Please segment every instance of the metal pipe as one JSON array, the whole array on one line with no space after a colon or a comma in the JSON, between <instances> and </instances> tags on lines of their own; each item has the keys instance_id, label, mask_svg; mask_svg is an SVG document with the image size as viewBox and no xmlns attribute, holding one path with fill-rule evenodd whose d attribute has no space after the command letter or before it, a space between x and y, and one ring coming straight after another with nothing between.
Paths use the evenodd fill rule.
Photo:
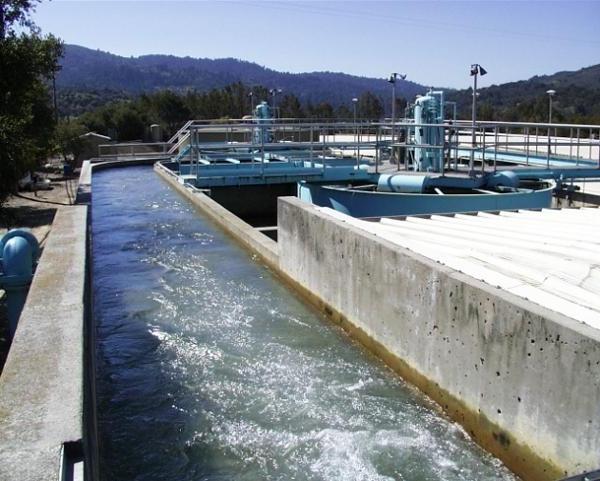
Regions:
<instances>
[{"instance_id":1,"label":"metal pipe","mask_svg":"<svg viewBox=\"0 0 600 481\"><path fill-rule=\"evenodd\" d=\"M494 151L494 164L493 169L495 173L497 170L497 165L498 145L498 126L495 126Z\"/></svg>"},{"instance_id":2,"label":"metal pipe","mask_svg":"<svg viewBox=\"0 0 600 481\"><path fill-rule=\"evenodd\" d=\"M484 173L485 171L485 163L486 143L486 130L484 126L482 134L482 167L481 172Z\"/></svg>"},{"instance_id":3,"label":"metal pipe","mask_svg":"<svg viewBox=\"0 0 600 481\"><path fill-rule=\"evenodd\" d=\"M13 229L0 238L0 263L2 267L0 278L0 288L4 289L7 295L7 310L10 338L12 339L16 331L18 321L26 300L29 286L33 278L33 273L39 254L39 245L36 238L29 232L19 229Z\"/></svg>"},{"instance_id":4,"label":"metal pipe","mask_svg":"<svg viewBox=\"0 0 600 481\"><path fill-rule=\"evenodd\" d=\"M375 173L379 173L378 167L379 165L379 144L380 132L380 128L378 127L376 132L375 153Z\"/></svg>"},{"instance_id":5,"label":"metal pipe","mask_svg":"<svg viewBox=\"0 0 600 481\"><path fill-rule=\"evenodd\" d=\"M529 135L529 128L527 127L525 128L526 142L526 165L529 165L529 154L530 156L529 147L530 149L529 142L530 144Z\"/></svg>"}]
</instances>

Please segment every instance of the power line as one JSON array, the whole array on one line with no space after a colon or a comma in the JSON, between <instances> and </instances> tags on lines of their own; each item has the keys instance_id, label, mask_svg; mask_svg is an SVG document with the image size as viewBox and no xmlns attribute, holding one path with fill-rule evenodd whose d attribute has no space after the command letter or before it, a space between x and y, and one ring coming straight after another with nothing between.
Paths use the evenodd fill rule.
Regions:
<instances>
[{"instance_id":1,"label":"power line","mask_svg":"<svg viewBox=\"0 0 600 481\"><path fill-rule=\"evenodd\" d=\"M539 34L535 33L485 27L469 24L458 24L427 19L423 19L400 16L389 14L381 14L371 11L342 10L320 5L299 4L291 2L282 2L278 3L264 2L230 2L271 10L294 11L298 12L311 13L319 15L341 17L360 19L368 18L383 21L390 21L400 25L419 27L433 27L463 31L467 30L483 32L496 36L517 36L547 41L548 40L558 40L566 42L600 44L600 41L595 40ZM345 8L349 5L345 2L344 6Z\"/></svg>"}]
</instances>

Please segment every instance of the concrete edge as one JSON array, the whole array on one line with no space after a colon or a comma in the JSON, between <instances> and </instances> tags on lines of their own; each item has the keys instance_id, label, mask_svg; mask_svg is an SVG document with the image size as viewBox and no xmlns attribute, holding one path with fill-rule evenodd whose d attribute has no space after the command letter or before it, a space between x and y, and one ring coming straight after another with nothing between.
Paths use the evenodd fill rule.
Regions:
<instances>
[{"instance_id":1,"label":"concrete edge","mask_svg":"<svg viewBox=\"0 0 600 481\"><path fill-rule=\"evenodd\" d=\"M305 299L327 315L332 321L340 325L349 335L382 360L400 376L433 400L445 414L464 427L477 443L487 451L500 459L512 470L524 479L535 481L547 481L563 478L567 473L551 460L540 455L529 446L507 433L505 429L490 419L482 412L464 402L454 394L426 376L418 369L401 358L359 325L350 315L338 309L323 298L316 292L291 276L280 267L278 274ZM449 268L370 233L326 215L313 206L294 197L280 197L278 203L288 203L297 208L304 210L326 222L331 222L344 229L351 229L355 234L379 243L435 270L456 281L482 291L491 296L515 304L517 308L527 311L578 335L590 338L596 342L600 341L600 334L591 327L514 295L495 288L483 282Z\"/></svg>"},{"instance_id":2,"label":"concrete edge","mask_svg":"<svg viewBox=\"0 0 600 481\"><path fill-rule=\"evenodd\" d=\"M95 395L95 330L91 313L92 308L90 247L91 243L90 226L93 171L109 168L153 164L157 159L137 159L93 163L89 160L83 162L79 178L75 205L58 209L47 243L39 262L0 380L0 479L18 479L23 481L68 479L74 463L84 461L86 479L99 479L98 464Z\"/></svg>"},{"instance_id":3,"label":"concrete edge","mask_svg":"<svg viewBox=\"0 0 600 481\"><path fill-rule=\"evenodd\" d=\"M441 272L451 278L474 287L491 295L501 298L522 309L531 312L536 315L545 318L579 334L600 342L600 332L593 327L528 300L490 285L480 280L462 273L403 247L397 245L372 233L365 231L326 214L316 209L314 205L305 202L295 197L280 197L278 202L286 202L310 211L313 215L342 227L384 245L389 248L400 252L404 255Z\"/></svg>"},{"instance_id":4,"label":"concrete edge","mask_svg":"<svg viewBox=\"0 0 600 481\"><path fill-rule=\"evenodd\" d=\"M234 215L201 191L179 182L177 175L161 164L155 162L154 169L157 174L180 194L190 201L197 209L206 214L233 238L256 255L271 268L279 270L279 255L277 243Z\"/></svg>"},{"instance_id":5,"label":"concrete edge","mask_svg":"<svg viewBox=\"0 0 600 481\"><path fill-rule=\"evenodd\" d=\"M58 209L47 243L37 268L0 380L0 479L39 480L56 480L72 460L65 458L65 446L82 443L84 435L84 327L85 297L87 270L87 206L71 206Z\"/></svg>"},{"instance_id":6,"label":"concrete edge","mask_svg":"<svg viewBox=\"0 0 600 481\"><path fill-rule=\"evenodd\" d=\"M328 316L330 320L339 325L352 337L377 356L408 382L416 387L437 403L448 416L463 426L482 447L504 461L516 472L532 480L556 479L563 476L564 472L552 462L538 455L527 445L511 437L511 453L507 454L506 445L498 441L504 431L501 427L422 374L365 331L344 313L340 311L284 271L275 257L267 258L261 256L279 278L306 301ZM329 222L333 222L345 229L351 228L357 233L397 251L459 282L511 303L518 308L544 318L578 334L600 342L600 333L591 327L522 298L506 292L435 262L419 254L393 244L386 240L326 215L314 207L294 197L281 197L278 202L290 202ZM246 237L253 229L200 191L180 183L176 174L163 166L155 163L155 171L179 192L193 202L198 208L212 217L236 240L253 252L261 254L261 247L249 242ZM230 226L240 222L245 225L242 231Z\"/></svg>"}]
</instances>

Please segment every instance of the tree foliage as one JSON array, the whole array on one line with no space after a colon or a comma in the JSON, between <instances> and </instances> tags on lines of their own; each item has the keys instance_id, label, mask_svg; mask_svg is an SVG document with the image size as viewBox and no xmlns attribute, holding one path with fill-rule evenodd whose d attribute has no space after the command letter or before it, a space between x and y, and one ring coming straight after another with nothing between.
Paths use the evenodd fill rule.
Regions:
<instances>
[{"instance_id":1,"label":"tree foliage","mask_svg":"<svg viewBox=\"0 0 600 481\"><path fill-rule=\"evenodd\" d=\"M54 73L58 68L58 60L62 51L62 45L59 40L52 36L42 36L30 20L29 14L36 2L24 0L1 0L0 5L0 83L0 207L9 194L15 191L18 179L39 160L43 159L53 147L54 117L47 86ZM17 33L16 26L21 26L21 32Z\"/></svg>"},{"instance_id":2,"label":"tree foliage","mask_svg":"<svg viewBox=\"0 0 600 481\"><path fill-rule=\"evenodd\" d=\"M57 124L55 138L57 151L63 158L64 162L72 164L84 150L86 145L86 140L81 136L86 133L86 129L84 125L76 121L72 121L68 120L62 120Z\"/></svg>"},{"instance_id":3,"label":"tree foliage","mask_svg":"<svg viewBox=\"0 0 600 481\"><path fill-rule=\"evenodd\" d=\"M169 138L188 120L219 119L239 119L251 113L251 105L258 105L262 100L272 102L272 97L264 86L249 87L238 82L221 89L214 89L208 92L189 91L183 94L167 90L153 93L143 94L137 98L110 103L80 116L77 120L88 129L120 141L151 140L150 124L161 124L164 139ZM303 105L296 95L288 93L277 98L276 104L279 117L292 118L307 118L324 120L349 119L353 116L348 105L342 105L336 109L329 103L323 102L314 105L310 103ZM368 92L362 96L364 107L365 118L376 120L383 114L383 108L377 97Z\"/></svg>"},{"instance_id":4,"label":"tree foliage","mask_svg":"<svg viewBox=\"0 0 600 481\"><path fill-rule=\"evenodd\" d=\"M382 100L375 95L369 91L368 91L361 94L358 99L358 116L365 119L374 120L379 120L383 115L384 111L383 104Z\"/></svg>"}]
</instances>

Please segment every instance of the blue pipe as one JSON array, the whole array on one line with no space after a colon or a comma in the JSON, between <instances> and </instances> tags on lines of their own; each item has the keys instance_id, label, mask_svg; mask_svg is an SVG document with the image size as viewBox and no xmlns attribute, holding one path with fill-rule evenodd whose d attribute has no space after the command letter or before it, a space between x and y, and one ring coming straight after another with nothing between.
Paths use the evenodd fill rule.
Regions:
<instances>
[{"instance_id":1,"label":"blue pipe","mask_svg":"<svg viewBox=\"0 0 600 481\"><path fill-rule=\"evenodd\" d=\"M7 309L10 339L14 337L18 321L26 300L29 286L31 282L39 254L39 245L36 238L30 232L19 229L13 229L3 236L0 240L0 287L6 291L7 297Z\"/></svg>"}]
</instances>

